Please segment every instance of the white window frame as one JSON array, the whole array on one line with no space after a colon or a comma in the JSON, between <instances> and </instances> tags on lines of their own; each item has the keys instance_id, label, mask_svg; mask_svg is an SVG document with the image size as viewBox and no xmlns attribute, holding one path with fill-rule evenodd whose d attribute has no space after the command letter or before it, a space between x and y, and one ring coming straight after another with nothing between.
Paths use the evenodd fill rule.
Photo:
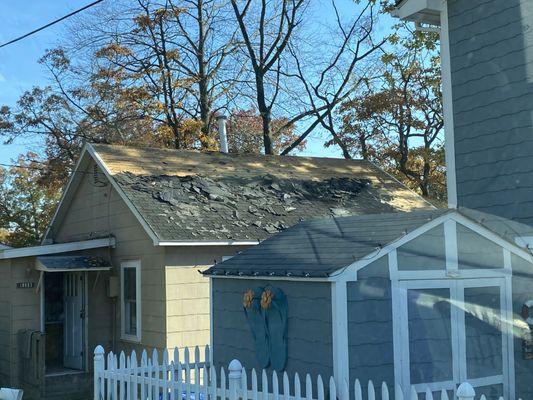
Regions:
<instances>
[{"instance_id":1,"label":"white window frame","mask_svg":"<svg viewBox=\"0 0 533 400\"><path fill-rule=\"evenodd\" d=\"M120 286L121 326L121 339L129 341L140 342L141 340L142 325L141 316L141 264L140 260L126 260L121 262L120 269ZM125 331L125 312L124 289L124 272L125 268L135 268L136 274L136 320L137 324L136 331L136 335L127 334Z\"/></svg>"}]
</instances>

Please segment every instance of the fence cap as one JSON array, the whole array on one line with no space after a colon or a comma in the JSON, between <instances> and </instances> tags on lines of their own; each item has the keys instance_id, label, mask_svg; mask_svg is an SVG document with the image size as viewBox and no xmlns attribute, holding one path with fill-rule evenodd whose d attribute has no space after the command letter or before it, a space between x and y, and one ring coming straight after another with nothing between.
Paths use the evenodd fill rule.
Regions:
<instances>
[{"instance_id":1,"label":"fence cap","mask_svg":"<svg viewBox=\"0 0 533 400\"><path fill-rule=\"evenodd\" d=\"M94 351L94 355L101 355L105 354L105 352L104 348L100 345L96 346L96 347Z\"/></svg>"},{"instance_id":2,"label":"fence cap","mask_svg":"<svg viewBox=\"0 0 533 400\"><path fill-rule=\"evenodd\" d=\"M469 397L473 398L475 395L475 391L471 384L468 383L468 382L464 382L458 387L457 392L457 396L460 397L465 397L469 398Z\"/></svg>"},{"instance_id":3,"label":"fence cap","mask_svg":"<svg viewBox=\"0 0 533 400\"><path fill-rule=\"evenodd\" d=\"M230 373L241 373L243 366L242 368L242 363L238 360L237 359L233 359L229 364L228 369Z\"/></svg>"}]
</instances>

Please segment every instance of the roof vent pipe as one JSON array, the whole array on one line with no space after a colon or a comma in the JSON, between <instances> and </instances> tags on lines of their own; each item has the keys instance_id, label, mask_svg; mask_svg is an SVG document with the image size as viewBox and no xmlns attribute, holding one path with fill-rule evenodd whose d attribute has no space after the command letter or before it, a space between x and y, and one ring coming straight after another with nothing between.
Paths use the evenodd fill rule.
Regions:
<instances>
[{"instance_id":1,"label":"roof vent pipe","mask_svg":"<svg viewBox=\"0 0 533 400\"><path fill-rule=\"evenodd\" d=\"M228 153L228 145L227 136L226 125L227 117L224 115L221 115L217 116L218 127L220 142L220 151L223 153Z\"/></svg>"}]
</instances>

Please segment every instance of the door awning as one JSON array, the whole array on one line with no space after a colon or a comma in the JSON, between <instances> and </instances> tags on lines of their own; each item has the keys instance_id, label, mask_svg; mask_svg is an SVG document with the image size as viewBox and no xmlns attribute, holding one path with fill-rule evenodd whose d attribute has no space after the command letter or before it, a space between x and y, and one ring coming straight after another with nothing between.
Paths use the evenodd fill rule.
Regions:
<instances>
[{"instance_id":1,"label":"door awning","mask_svg":"<svg viewBox=\"0 0 533 400\"><path fill-rule=\"evenodd\" d=\"M62 272L85 271L95 271L110 270L113 266L107 261L101 257L83 256L41 256L36 258L36 269L45 272Z\"/></svg>"}]
</instances>

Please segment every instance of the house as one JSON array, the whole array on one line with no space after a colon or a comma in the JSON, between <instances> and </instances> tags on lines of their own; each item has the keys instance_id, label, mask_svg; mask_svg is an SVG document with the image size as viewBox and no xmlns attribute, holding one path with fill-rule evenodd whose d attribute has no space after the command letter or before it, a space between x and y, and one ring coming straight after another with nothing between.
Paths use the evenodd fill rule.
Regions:
<instances>
[{"instance_id":1,"label":"house","mask_svg":"<svg viewBox=\"0 0 533 400\"><path fill-rule=\"evenodd\" d=\"M448 198L452 207L457 205L479 210L529 224L533 224L533 137L531 133L533 129L533 61L530 48L533 42L533 3L527 0L445 0L398 0L396 14L399 18L415 22L418 29L438 29L441 33L441 56L445 125Z\"/></svg>"},{"instance_id":2,"label":"house","mask_svg":"<svg viewBox=\"0 0 533 400\"><path fill-rule=\"evenodd\" d=\"M452 209L342 217L305 221L205 271L211 280L213 359L217 366L225 366L236 357L248 368L285 370L290 374L334 376L337 382L372 381L403 388L405 398L409 397L411 384L422 394L429 386L437 397L444 388L452 399L459 383L468 381L489 399L513 399L515 392L524 399L533 397L531 361L533 354L529 316L523 312L533 305L533 256L518 240L533 233L533 227L469 209Z\"/></svg>"},{"instance_id":3,"label":"house","mask_svg":"<svg viewBox=\"0 0 533 400\"><path fill-rule=\"evenodd\" d=\"M91 389L90 373L92 350L98 343L115 352L147 348L167 348L209 344L210 333L209 282L197 272L228 256L248 248L304 219L342 215L432 209L431 205L369 162L319 158L242 155L154 149L145 149L89 144L84 149L41 245L22 249L7 249L0 253L0 386L24 387L26 398L84 398Z\"/></svg>"},{"instance_id":4,"label":"house","mask_svg":"<svg viewBox=\"0 0 533 400\"><path fill-rule=\"evenodd\" d=\"M490 399L532 398L533 362L531 337L533 296L531 255L533 216L533 100L533 62L531 48L533 41L533 2L525 0L397 0L395 16L415 23L416 29L440 32L449 211L417 211L394 215L367 215L305 222L206 271L212 282L213 351L215 363L225 364L231 356L238 358L249 368L282 365L291 372L333 374L339 385L345 378L399 383L404 390L413 384L418 392L428 385L433 391L452 390L465 379L475 386L478 395L484 394ZM269 317L275 322L270 330Z\"/></svg>"}]
</instances>

